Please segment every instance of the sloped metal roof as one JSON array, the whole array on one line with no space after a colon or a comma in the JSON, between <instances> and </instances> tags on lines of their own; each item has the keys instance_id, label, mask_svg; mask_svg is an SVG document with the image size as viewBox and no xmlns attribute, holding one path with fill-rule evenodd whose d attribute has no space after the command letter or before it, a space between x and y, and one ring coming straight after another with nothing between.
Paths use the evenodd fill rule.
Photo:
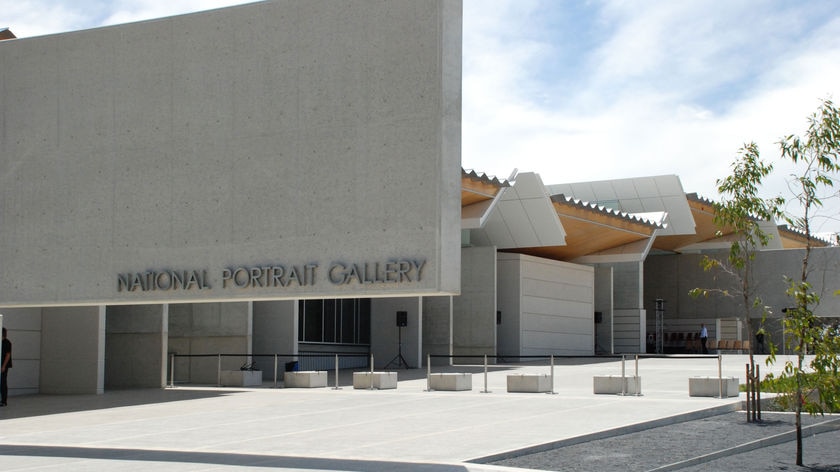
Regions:
<instances>
[{"instance_id":1,"label":"sloped metal roof","mask_svg":"<svg viewBox=\"0 0 840 472\"><path fill-rule=\"evenodd\" d=\"M614 217L632 222L650 225L656 228L665 228L667 225L663 223L661 216L665 216L665 212L627 213L604 206L597 203L591 203L562 194L558 194L551 197L552 202L571 205L586 210L591 211L595 214L606 216ZM660 215L659 219L650 217L654 215Z\"/></svg>"}]
</instances>

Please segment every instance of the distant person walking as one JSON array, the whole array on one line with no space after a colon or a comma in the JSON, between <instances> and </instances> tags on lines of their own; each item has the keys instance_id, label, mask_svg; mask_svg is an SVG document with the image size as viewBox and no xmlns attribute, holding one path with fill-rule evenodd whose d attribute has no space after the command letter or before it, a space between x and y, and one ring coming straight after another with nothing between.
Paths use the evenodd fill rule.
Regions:
<instances>
[{"instance_id":1,"label":"distant person walking","mask_svg":"<svg viewBox=\"0 0 840 472\"><path fill-rule=\"evenodd\" d=\"M763 328L760 328L756 334L757 348L757 353L760 354L765 354L765 348L764 339L765 333Z\"/></svg>"},{"instance_id":2,"label":"distant person walking","mask_svg":"<svg viewBox=\"0 0 840 472\"><path fill-rule=\"evenodd\" d=\"M7 406L8 386L7 380L8 378L8 369L12 367L12 344L7 338L7 330L4 326L2 329L2 349L0 353L0 358L2 358L2 364L0 374L0 406Z\"/></svg>"},{"instance_id":3,"label":"distant person walking","mask_svg":"<svg viewBox=\"0 0 840 472\"><path fill-rule=\"evenodd\" d=\"M708 334L707 328L706 328L704 323L701 323L700 336L701 346L702 350L702 354L708 354L707 344Z\"/></svg>"}]
</instances>

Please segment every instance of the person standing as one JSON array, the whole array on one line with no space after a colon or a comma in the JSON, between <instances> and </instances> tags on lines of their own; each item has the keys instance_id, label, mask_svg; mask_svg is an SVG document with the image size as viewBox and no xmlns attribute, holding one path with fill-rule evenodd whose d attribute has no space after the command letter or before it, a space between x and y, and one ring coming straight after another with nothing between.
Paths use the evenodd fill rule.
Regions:
<instances>
[{"instance_id":1,"label":"person standing","mask_svg":"<svg viewBox=\"0 0 840 472\"><path fill-rule=\"evenodd\" d=\"M763 328L761 328L757 331L756 335L757 347L757 353L760 354L765 354L765 350L764 339L765 332Z\"/></svg>"},{"instance_id":2,"label":"person standing","mask_svg":"<svg viewBox=\"0 0 840 472\"><path fill-rule=\"evenodd\" d=\"M702 352L702 354L708 354L707 344L708 334L707 328L706 328L704 323L701 323L700 337Z\"/></svg>"},{"instance_id":3,"label":"person standing","mask_svg":"<svg viewBox=\"0 0 840 472\"><path fill-rule=\"evenodd\" d=\"M8 369L12 367L12 345L10 341L7 337L7 330L4 326L2 329L2 349L0 352L0 358L2 358L2 364L0 372L0 406L7 406L8 389L8 385L7 381L8 377Z\"/></svg>"}]
</instances>

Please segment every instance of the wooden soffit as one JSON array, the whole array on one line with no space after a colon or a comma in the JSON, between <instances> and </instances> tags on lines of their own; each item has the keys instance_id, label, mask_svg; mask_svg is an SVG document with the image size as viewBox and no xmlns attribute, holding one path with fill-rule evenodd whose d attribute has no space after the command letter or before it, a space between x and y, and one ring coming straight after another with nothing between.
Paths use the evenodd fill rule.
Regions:
<instances>
[{"instance_id":1,"label":"wooden soffit","mask_svg":"<svg viewBox=\"0 0 840 472\"><path fill-rule=\"evenodd\" d=\"M650 238L661 225L627 214L567 198L562 195L551 196L552 203L566 233L564 246L555 246L520 248L509 251L557 260L570 261L583 256L595 254Z\"/></svg>"},{"instance_id":2,"label":"wooden soffit","mask_svg":"<svg viewBox=\"0 0 840 472\"><path fill-rule=\"evenodd\" d=\"M714 220L715 211L713 202L707 199L698 196L694 193L686 195L688 204L695 222L695 233L686 235L658 236L652 245L654 249L671 252L676 252L681 248L695 244L712 241L718 239L718 228ZM732 233L731 228L724 228L720 236L725 236Z\"/></svg>"},{"instance_id":3,"label":"wooden soffit","mask_svg":"<svg viewBox=\"0 0 840 472\"><path fill-rule=\"evenodd\" d=\"M803 232L793 229L786 225L779 225L778 228L783 249L804 248L808 245L808 240L806 236ZM815 237L812 234L810 242L811 247L826 247L831 245L831 242Z\"/></svg>"},{"instance_id":4,"label":"wooden soffit","mask_svg":"<svg viewBox=\"0 0 840 472\"><path fill-rule=\"evenodd\" d=\"M507 181L502 181L495 177L490 176L470 170L469 171L462 169L462 176L461 183L462 187L461 194L461 208L474 204L493 199L503 188L511 186Z\"/></svg>"}]
</instances>

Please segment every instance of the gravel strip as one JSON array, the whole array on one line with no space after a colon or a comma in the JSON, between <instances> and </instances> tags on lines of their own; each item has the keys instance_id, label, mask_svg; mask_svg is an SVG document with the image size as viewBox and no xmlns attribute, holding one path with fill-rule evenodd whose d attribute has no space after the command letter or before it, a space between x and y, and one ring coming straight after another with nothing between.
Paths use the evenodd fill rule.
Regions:
<instances>
[{"instance_id":1,"label":"gravel strip","mask_svg":"<svg viewBox=\"0 0 840 472\"><path fill-rule=\"evenodd\" d=\"M650 471L668 465L710 454L794 430L794 415L787 413L763 413L761 423L747 423L745 412L734 412L589 442L562 447L548 451L493 462L494 465L542 470L580 472L588 471L619 472ZM731 470L775 470L821 472L840 472L840 431L835 430L804 437L804 463L810 467L795 467L795 441L739 453L673 470L690 471ZM803 415L803 427L836 419L837 417L814 417Z\"/></svg>"}]
</instances>

